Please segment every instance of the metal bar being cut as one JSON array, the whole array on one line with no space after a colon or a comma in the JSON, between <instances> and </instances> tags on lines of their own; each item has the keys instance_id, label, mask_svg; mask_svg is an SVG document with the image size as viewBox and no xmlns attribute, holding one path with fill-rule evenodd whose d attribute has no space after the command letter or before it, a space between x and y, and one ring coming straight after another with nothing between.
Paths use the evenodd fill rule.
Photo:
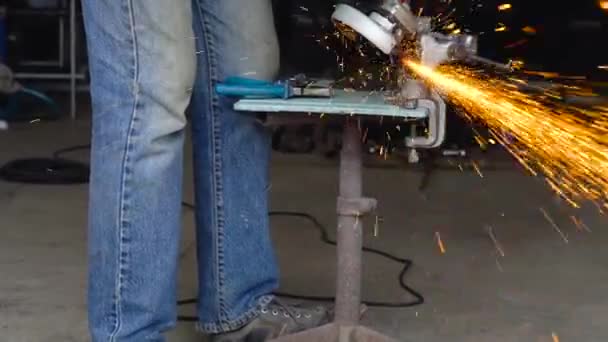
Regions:
<instances>
[{"instance_id":1,"label":"metal bar being cut","mask_svg":"<svg viewBox=\"0 0 608 342\"><path fill-rule=\"evenodd\" d=\"M322 98L306 97L286 99L242 99L235 104L235 109L241 111L246 111L276 113L282 115L288 113L305 113L345 115L375 116L400 117L408 119L424 119L429 117L429 109L422 106L415 108L407 108L394 104L388 102L383 93L373 93L361 91L353 91L335 90L332 98Z\"/></svg>"}]
</instances>

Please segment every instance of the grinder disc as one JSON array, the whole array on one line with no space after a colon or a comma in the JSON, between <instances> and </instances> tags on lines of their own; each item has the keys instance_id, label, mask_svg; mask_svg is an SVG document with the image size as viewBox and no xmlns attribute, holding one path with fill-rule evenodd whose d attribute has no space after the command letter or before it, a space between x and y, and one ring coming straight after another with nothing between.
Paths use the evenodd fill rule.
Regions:
<instances>
[{"instance_id":1,"label":"grinder disc","mask_svg":"<svg viewBox=\"0 0 608 342\"><path fill-rule=\"evenodd\" d=\"M356 9L346 4L338 4L332 16L333 20L340 22L348 26L360 34L368 40L384 53L389 55L397 44L392 32L386 29L368 16Z\"/></svg>"}]
</instances>

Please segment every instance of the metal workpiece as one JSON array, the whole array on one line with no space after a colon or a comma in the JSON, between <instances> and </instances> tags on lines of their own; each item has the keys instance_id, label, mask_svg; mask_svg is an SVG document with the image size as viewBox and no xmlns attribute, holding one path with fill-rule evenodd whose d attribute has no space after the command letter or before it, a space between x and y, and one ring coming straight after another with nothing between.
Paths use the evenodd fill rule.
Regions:
<instances>
[{"instance_id":1,"label":"metal workpiece","mask_svg":"<svg viewBox=\"0 0 608 342\"><path fill-rule=\"evenodd\" d=\"M235 104L235 109L241 111L276 113L275 116L293 118L295 113L311 113L331 115L339 115L347 117L355 115L364 117L377 117L381 116L408 119L424 119L428 117L428 110L421 107L405 107L400 103L394 103L388 93L380 92L358 91L348 91L335 89L333 97L327 98L321 98L299 97L288 99L242 99Z\"/></svg>"},{"instance_id":2,"label":"metal workpiece","mask_svg":"<svg viewBox=\"0 0 608 342\"><path fill-rule=\"evenodd\" d=\"M420 58L423 65L433 68L441 64L448 63L460 60L466 60L473 56L477 56L478 46L478 42L477 37L470 35L446 35L438 33L430 33L420 36Z\"/></svg>"},{"instance_id":3,"label":"metal workpiece","mask_svg":"<svg viewBox=\"0 0 608 342\"><path fill-rule=\"evenodd\" d=\"M466 57L470 61L474 62L500 70L510 72L514 71L514 67L510 64L506 64L498 62L476 55L470 55Z\"/></svg>"},{"instance_id":4,"label":"metal workpiece","mask_svg":"<svg viewBox=\"0 0 608 342\"><path fill-rule=\"evenodd\" d=\"M400 96L403 100L404 105L406 105L410 108L415 108L418 106L416 100L430 97L430 91L427 85L421 80L407 78L403 80L399 83L400 91Z\"/></svg>"}]
</instances>

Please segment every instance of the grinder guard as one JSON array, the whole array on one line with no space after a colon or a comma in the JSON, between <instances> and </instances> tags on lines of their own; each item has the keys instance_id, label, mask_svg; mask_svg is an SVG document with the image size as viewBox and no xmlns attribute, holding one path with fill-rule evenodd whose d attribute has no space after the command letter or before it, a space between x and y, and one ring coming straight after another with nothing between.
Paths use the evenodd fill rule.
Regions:
<instances>
[{"instance_id":1,"label":"grinder guard","mask_svg":"<svg viewBox=\"0 0 608 342\"><path fill-rule=\"evenodd\" d=\"M430 28L430 19L418 17L413 14L408 3L397 0L384 0L376 6L373 6L368 12L366 9L355 7L355 5L344 2L337 5L332 17L334 21L339 22L353 29L371 42L385 54L392 54L396 48L406 36L412 36L420 32L428 31Z\"/></svg>"}]
</instances>

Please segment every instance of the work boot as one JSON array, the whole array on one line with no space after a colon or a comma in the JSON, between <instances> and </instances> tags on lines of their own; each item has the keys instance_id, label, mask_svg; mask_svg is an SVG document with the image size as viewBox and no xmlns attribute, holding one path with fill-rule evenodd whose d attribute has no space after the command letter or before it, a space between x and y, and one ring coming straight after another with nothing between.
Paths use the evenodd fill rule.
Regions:
<instances>
[{"instance_id":1,"label":"work boot","mask_svg":"<svg viewBox=\"0 0 608 342\"><path fill-rule=\"evenodd\" d=\"M262 342L282 336L292 334L317 327L327 324L331 321L331 315L330 310L321 306L301 306L284 303L280 300L276 298L260 311L259 315L243 327L237 330L210 336L210 342Z\"/></svg>"}]
</instances>

